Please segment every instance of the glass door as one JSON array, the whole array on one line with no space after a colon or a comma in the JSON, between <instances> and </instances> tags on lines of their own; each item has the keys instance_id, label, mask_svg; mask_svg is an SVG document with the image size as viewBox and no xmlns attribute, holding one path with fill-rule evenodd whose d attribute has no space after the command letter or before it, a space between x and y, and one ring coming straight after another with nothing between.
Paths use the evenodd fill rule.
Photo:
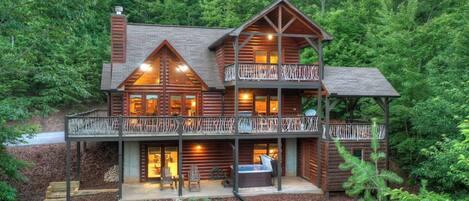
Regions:
<instances>
[{"instance_id":1,"label":"glass door","mask_svg":"<svg viewBox=\"0 0 469 201\"><path fill-rule=\"evenodd\" d=\"M178 147L176 146L152 145L149 145L147 149L147 156L148 160L147 169L147 175L148 179L160 179L163 171L163 168L168 167L172 176L178 176Z\"/></svg>"},{"instance_id":2,"label":"glass door","mask_svg":"<svg viewBox=\"0 0 469 201\"><path fill-rule=\"evenodd\" d=\"M162 150L161 147L148 147L148 156L147 173L147 177L150 179L154 179L159 178L161 177L162 159L161 154Z\"/></svg>"}]
</instances>

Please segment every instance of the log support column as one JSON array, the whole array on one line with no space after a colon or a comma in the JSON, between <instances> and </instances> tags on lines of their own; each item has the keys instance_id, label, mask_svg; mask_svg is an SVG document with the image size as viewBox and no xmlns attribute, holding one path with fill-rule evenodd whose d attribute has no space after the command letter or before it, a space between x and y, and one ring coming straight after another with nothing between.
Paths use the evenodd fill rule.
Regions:
<instances>
[{"instance_id":1,"label":"log support column","mask_svg":"<svg viewBox=\"0 0 469 201\"><path fill-rule=\"evenodd\" d=\"M281 181L282 175L282 140L280 137L277 139L278 155L277 172L277 190L280 191L282 190L282 185Z\"/></svg>"}]
</instances>

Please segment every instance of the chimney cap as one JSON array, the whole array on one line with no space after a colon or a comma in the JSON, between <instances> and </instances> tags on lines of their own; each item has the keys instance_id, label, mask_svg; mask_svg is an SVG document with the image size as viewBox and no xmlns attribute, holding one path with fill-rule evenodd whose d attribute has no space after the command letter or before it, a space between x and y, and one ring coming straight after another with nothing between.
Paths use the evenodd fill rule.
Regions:
<instances>
[{"instance_id":1,"label":"chimney cap","mask_svg":"<svg viewBox=\"0 0 469 201\"><path fill-rule=\"evenodd\" d=\"M116 15L122 15L123 9L123 7L121 6L115 6L114 10L115 10Z\"/></svg>"}]
</instances>

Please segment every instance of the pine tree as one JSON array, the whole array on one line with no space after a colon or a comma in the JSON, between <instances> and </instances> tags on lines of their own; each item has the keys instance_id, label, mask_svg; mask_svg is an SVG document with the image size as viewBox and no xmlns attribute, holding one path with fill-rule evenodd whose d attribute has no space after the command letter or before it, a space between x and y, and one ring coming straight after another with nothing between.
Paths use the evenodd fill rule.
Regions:
<instances>
[{"instance_id":1,"label":"pine tree","mask_svg":"<svg viewBox=\"0 0 469 201\"><path fill-rule=\"evenodd\" d=\"M350 176L343 186L349 196L359 196L361 200L366 201L383 200L387 200L387 193L390 189L387 186L387 182L396 183L402 183L402 179L394 172L386 170L379 170L378 163L386 157L385 153L378 150L379 146L377 127L378 127L375 119L373 119L372 134L371 146L372 150L370 161L362 160L352 155L345 147L341 145L339 140L335 138L335 143L339 153L345 162L340 164L339 168L342 170L351 170L352 176Z\"/></svg>"}]
</instances>

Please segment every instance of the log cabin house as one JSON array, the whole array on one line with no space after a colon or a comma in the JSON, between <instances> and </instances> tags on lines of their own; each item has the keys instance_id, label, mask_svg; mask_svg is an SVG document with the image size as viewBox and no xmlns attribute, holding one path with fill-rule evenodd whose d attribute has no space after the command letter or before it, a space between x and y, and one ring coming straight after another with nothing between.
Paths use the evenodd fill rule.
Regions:
<instances>
[{"instance_id":1,"label":"log cabin house","mask_svg":"<svg viewBox=\"0 0 469 201\"><path fill-rule=\"evenodd\" d=\"M371 98L382 108L384 121L378 128L381 148L387 152L387 133L390 99L400 96L377 68L325 66L323 58L323 46L332 41L332 36L305 15L287 0L278 0L240 26L233 28L219 28L138 24L129 23L120 6L111 17L111 62L103 65L101 88L108 96L108 110L95 110L66 116L67 172L67 182L69 187L71 172L71 142L114 141L118 143L119 153L118 165L119 169L119 199L154 199L166 196L182 197L221 195L223 191L241 198L250 193L249 188L263 185L248 181L238 165L262 164L261 155L268 156L275 161L271 175L275 179L266 193L291 192L301 188L305 192L321 192L343 191L341 185L351 173L337 169L341 161L332 139L338 139L355 154L367 158L370 152L371 122L341 121L331 119L331 110L341 101L345 101L348 109L352 110L360 98ZM189 174L195 166L198 170L202 182L198 193L187 191ZM168 168L178 190L159 190L159 182L162 178L163 168ZM220 172L231 187L223 187L220 182L209 188L221 190L205 194L207 187L204 182L213 179L214 170ZM317 54L317 62L306 64L300 63L300 55L304 48L313 48ZM314 98L317 102L314 109L303 109L301 100L306 97ZM77 172L79 178L79 162Z\"/></svg>"}]
</instances>

